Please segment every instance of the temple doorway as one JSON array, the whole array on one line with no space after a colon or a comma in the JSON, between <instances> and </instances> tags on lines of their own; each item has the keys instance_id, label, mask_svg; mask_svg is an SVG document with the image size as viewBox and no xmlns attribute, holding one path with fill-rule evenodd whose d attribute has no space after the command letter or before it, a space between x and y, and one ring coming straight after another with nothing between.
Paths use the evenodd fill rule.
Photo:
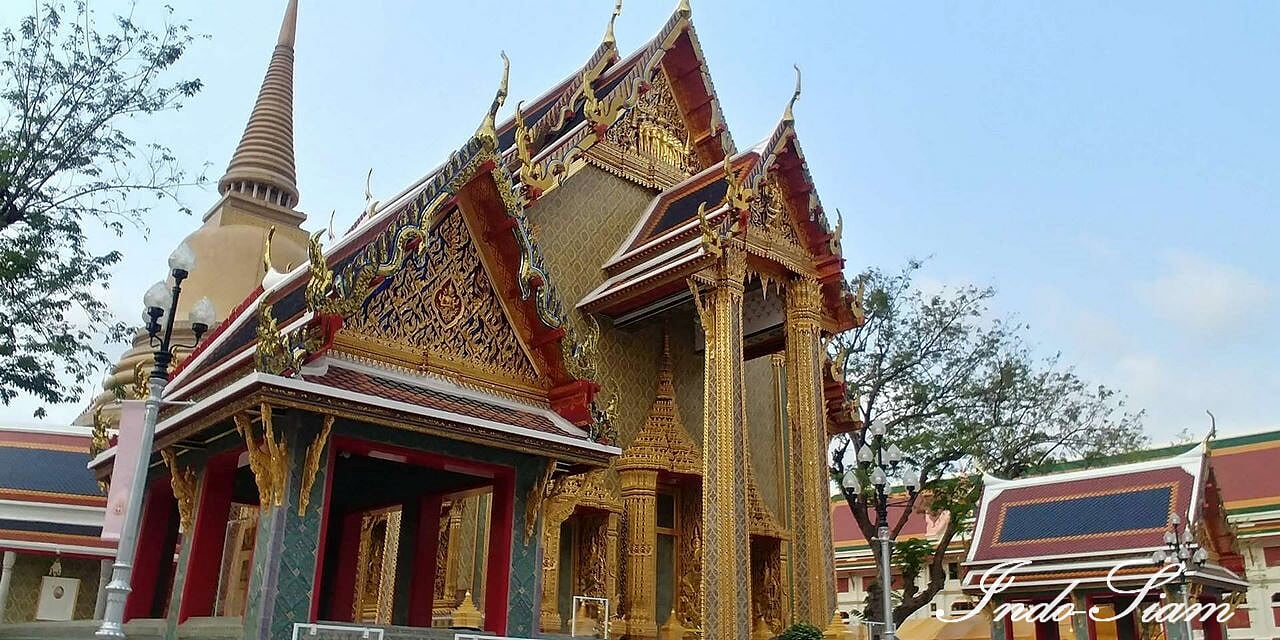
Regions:
<instances>
[{"instance_id":1,"label":"temple doorway","mask_svg":"<svg viewBox=\"0 0 1280 640\"><path fill-rule=\"evenodd\" d=\"M490 563L490 551L496 546L510 546L510 530L495 535L490 529L495 477L478 467L425 454L351 442L338 444L326 517L318 613L321 619L361 624L484 629L488 586L494 579L506 583L508 567Z\"/></svg>"}]
</instances>

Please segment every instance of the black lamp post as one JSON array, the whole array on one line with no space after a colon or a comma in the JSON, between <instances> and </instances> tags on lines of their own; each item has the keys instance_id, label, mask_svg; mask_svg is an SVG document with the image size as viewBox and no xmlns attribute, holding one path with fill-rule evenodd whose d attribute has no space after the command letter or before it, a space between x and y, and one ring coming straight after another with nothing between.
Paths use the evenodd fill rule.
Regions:
<instances>
[{"instance_id":1,"label":"black lamp post","mask_svg":"<svg viewBox=\"0 0 1280 640\"><path fill-rule=\"evenodd\" d=\"M1195 541L1189 523L1184 525L1181 517L1176 513L1170 516L1169 526L1164 535L1165 548L1155 551L1152 558L1156 566L1165 565L1180 564L1182 568L1176 576L1177 591L1184 605L1188 604L1188 572L1203 566L1208 559L1208 552ZM1192 630L1189 618L1185 623L1186 640L1192 640Z\"/></svg>"},{"instance_id":2,"label":"black lamp post","mask_svg":"<svg viewBox=\"0 0 1280 640\"><path fill-rule=\"evenodd\" d=\"M170 256L168 262L173 282L172 288L164 281L156 283L144 295L144 321L154 352L154 367L149 378L149 393L145 403L144 421L140 436L137 461L111 579L106 588L107 600L102 622L95 635L100 638L124 638L123 621L125 605L131 589L132 568L134 564L145 484L161 399L168 380L168 371L175 347L194 348L195 344L174 346L172 339L174 320L181 292L181 285L195 266L194 254L184 242ZM198 301L189 312L189 321L197 343L213 322L216 312L211 301L206 297Z\"/></svg>"},{"instance_id":3,"label":"black lamp post","mask_svg":"<svg viewBox=\"0 0 1280 640\"><path fill-rule=\"evenodd\" d=\"M908 499L899 504L906 504L913 500L919 490L920 480L916 472L903 464L903 454L897 445L885 442L886 426L883 419L877 418L860 434L862 442L856 453L858 468L868 475L873 492L872 500L876 515L877 539L881 547L878 565L882 594L882 606L884 621L883 640L894 640L897 632L893 617L891 578L891 560L893 539L890 534L888 518L888 508L897 504L890 500L890 476L896 476L901 485L908 490ZM855 468L847 469L841 479L841 487L847 494L858 495L864 491Z\"/></svg>"}]
</instances>

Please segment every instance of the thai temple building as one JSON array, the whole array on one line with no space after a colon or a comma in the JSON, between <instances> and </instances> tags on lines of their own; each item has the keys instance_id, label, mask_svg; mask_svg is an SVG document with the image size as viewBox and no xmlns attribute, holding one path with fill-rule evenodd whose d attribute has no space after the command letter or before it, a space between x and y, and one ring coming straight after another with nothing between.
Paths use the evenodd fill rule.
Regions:
<instances>
[{"instance_id":1,"label":"thai temple building","mask_svg":"<svg viewBox=\"0 0 1280 640\"><path fill-rule=\"evenodd\" d=\"M1195 540L1209 551L1209 562L1191 578L1189 591L1203 603L1229 603L1233 615L1222 625L1193 623L1191 632L1200 640L1232 639L1267 640L1280 635L1280 475L1270 471L1280 464L1280 430L1211 439L1203 445L1175 445L1099 461L1087 466L1078 462L1060 464L1045 474L1011 481L988 477L981 510L966 539L953 541L947 556L947 581L930 605L914 613L898 630L905 640L1063 640L1156 639L1167 630L1128 617L1115 623L1066 622L1057 627L1022 622L992 626L989 609L964 622L942 623L935 614L959 616L981 605L980 572L998 562L1032 558L1031 574L1018 578L1036 585L1006 595L1009 601L1040 602L1055 596L1073 580L1086 581L1073 592L1082 610L1087 603L1112 608L1121 604L1100 582L1116 559L1145 559L1162 546L1171 511L1190 524ZM851 631L858 637L868 636L856 619L864 604L868 586L875 578L874 560L842 500L831 504L840 614L852 617ZM937 542L948 514L912 513L899 539L920 538ZM1128 588L1146 575L1139 571L1125 577Z\"/></svg>"},{"instance_id":2,"label":"thai temple building","mask_svg":"<svg viewBox=\"0 0 1280 640\"><path fill-rule=\"evenodd\" d=\"M37 619L64 620L90 620L101 613L104 602L103 590L115 552L115 544L102 538L106 499L84 461L92 443L85 429L28 429L2 428L0 436L0 606L0 625L28 623Z\"/></svg>"},{"instance_id":3,"label":"thai temple building","mask_svg":"<svg viewBox=\"0 0 1280 640\"><path fill-rule=\"evenodd\" d=\"M619 51L610 18L602 44L541 97L510 97L494 51L494 102L476 107L476 122L458 126L459 147L440 166L390 198L372 198L346 234L306 230L293 143L293 78L299 2L290 1L254 109L202 225L186 239L200 266L184 284L178 318L202 295L214 300L221 322L172 368L146 478L141 535L126 614L130 638L238 638L353 637L349 628L385 630L385 638L450 637L445 627L479 629L496 636L544 637L569 631L638 639L772 637L794 622L831 626L835 605L826 445L830 434L853 427L843 385L832 379L823 340L860 323L862 308L844 280L839 228L824 211L795 132L794 96L779 96L777 125L740 149L727 131L686 1L637 50ZM88 479L110 484L116 475L118 398L140 398L152 353L144 333L122 359L84 419L97 433ZM49 622L0 637L80 637Z\"/></svg>"}]
</instances>

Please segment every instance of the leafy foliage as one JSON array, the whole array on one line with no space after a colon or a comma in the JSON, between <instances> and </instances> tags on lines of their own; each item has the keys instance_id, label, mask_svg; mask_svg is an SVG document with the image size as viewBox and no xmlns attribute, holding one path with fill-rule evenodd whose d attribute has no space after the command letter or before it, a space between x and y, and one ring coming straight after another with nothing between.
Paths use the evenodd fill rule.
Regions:
<instances>
[{"instance_id":1,"label":"leafy foliage","mask_svg":"<svg viewBox=\"0 0 1280 640\"><path fill-rule=\"evenodd\" d=\"M1067 459L1087 459L1139 449L1147 443L1141 429L1141 413L1126 412L1123 399L1109 388L1089 386L1057 357L1035 358L1024 340L1026 326L989 317L988 305L995 292L990 288L966 286L926 296L911 281L921 264L913 261L895 275L872 269L857 277L866 290L866 324L832 341L833 358L853 394L864 425L880 419L887 426L886 442L895 442L905 454L905 463L919 470L921 491L913 495L903 491L890 497L896 508L888 525L895 538L912 514L927 511L946 520L937 541L906 541L896 546L904 582L892 615L899 622L928 603L946 583L945 554L955 537L966 533L981 493L981 472L1012 479ZM844 496L865 539L872 542L876 532L873 492L864 469L856 470L862 490L844 490ZM864 445L864 431L838 437L833 449L832 474L839 479L853 463L845 454ZM881 621L879 583L870 588L864 612L868 620Z\"/></svg>"},{"instance_id":2,"label":"leafy foliage","mask_svg":"<svg viewBox=\"0 0 1280 640\"><path fill-rule=\"evenodd\" d=\"M81 387L107 357L96 344L125 337L126 325L112 318L104 297L111 267L121 259L120 251L99 252L87 245L86 225L100 225L118 238L129 227L145 230L145 217L157 203L168 203L186 212L177 199L177 188L189 182L170 151L162 145L136 142L123 128L130 119L175 108L202 88L199 79L168 81L163 78L194 41L187 24L166 23L157 33L148 30L126 15L112 18L109 32L92 29L93 15L82 0L69 13L61 3L46 4L1 35L3 57L0 61L0 222L0 402L8 404L21 392L51 403L74 401Z\"/></svg>"},{"instance_id":3,"label":"leafy foliage","mask_svg":"<svg viewBox=\"0 0 1280 640\"><path fill-rule=\"evenodd\" d=\"M778 638L778 640L822 640L823 634L821 630L814 626L802 623L797 623L785 630Z\"/></svg>"}]
</instances>

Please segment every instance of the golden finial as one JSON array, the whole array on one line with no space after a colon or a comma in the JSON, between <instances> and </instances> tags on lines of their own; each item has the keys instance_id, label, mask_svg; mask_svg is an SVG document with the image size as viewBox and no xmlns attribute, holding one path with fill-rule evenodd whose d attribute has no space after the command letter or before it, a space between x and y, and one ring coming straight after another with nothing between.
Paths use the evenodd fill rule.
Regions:
<instances>
[{"instance_id":1,"label":"golden finial","mask_svg":"<svg viewBox=\"0 0 1280 640\"><path fill-rule=\"evenodd\" d=\"M334 222L336 214L336 209L332 209L329 221L328 228L328 240L332 242L335 238L334 227Z\"/></svg>"},{"instance_id":2,"label":"golden finial","mask_svg":"<svg viewBox=\"0 0 1280 640\"><path fill-rule=\"evenodd\" d=\"M372 194L371 183L373 168L369 168L366 177L366 182L364 191L365 207L362 218L367 219L373 216L380 201L374 199ZM488 120L492 124L492 117Z\"/></svg>"},{"instance_id":3,"label":"golden finial","mask_svg":"<svg viewBox=\"0 0 1280 640\"><path fill-rule=\"evenodd\" d=\"M692 12L689 0L680 0L679 4L677 8L677 13L681 16L685 18L689 18Z\"/></svg>"},{"instance_id":4,"label":"golden finial","mask_svg":"<svg viewBox=\"0 0 1280 640\"><path fill-rule=\"evenodd\" d=\"M485 139L496 145L497 138L496 127L496 115L504 103L508 93L508 85L510 64L507 56L504 51L500 53L503 62L504 68L501 82L494 99L480 127L476 133L476 137Z\"/></svg>"},{"instance_id":5,"label":"golden finial","mask_svg":"<svg viewBox=\"0 0 1280 640\"><path fill-rule=\"evenodd\" d=\"M796 82L794 91L792 96L788 102L783 115L783 120L789 122L794 122L793 108L801 93L801 72L798 65L792 65L796 73Z\"/></svg>"},{"instance_id":6,"label":"golden finial","mask_svg":"<svg viewBox=\"0 0 1280 640\"><path fill-rule=\"evenodd\" d=\"M730 206L731 210L740 212L748 210L754 192L750 187L740 184L738 175L734 168L731 156L726 154L723 161L723 167L724 179L728 185L722 203Z\"/></svg>"},{"instance_id":7,"label":"golden finial","mask_svg":"<svg viewBox=\"0 0 1280 640\"><path fill-rule=\"evenodd\" d=\"M836 211L837 215L837 223L829 241L829 249L832 254L837 254L841 253L841 241L843 229L843 219L841 211L837 207Z\"/></svg>"},{"instance_id":8,"label":"golden finial","mask_svg":"<svg viewBox=\"0 0 1280 640\"><path fill-rule=\"evenodd\" d=\"M263 257L262 259L264 271L264 275L268 274L272 271L271 258L270 259L272 239L276 230L276 228L273 224L269 229L264 242Z\"/></svg>"},{"instance_id":9,"label":"golden finial","mask_svg":"<svg viewBox=\"0 0 1280 640\"><path fill-rule=\"evenodd\" d=\"M719 232L709 224L706 214L706 202L701 202L698 207L697 214L699 221L701 235L700 237L701 245L707 253L718 258L723 253L723 249L721 245L721 238Z\"/></svg>"},{"instance_id":10,"label":"golden finial","mask_svg":"<svg viewBox=\"0 0 1280 640\"><path fill-rule=\"evenodd\" d=\"M603 40L603 44L616 44L616 40L614 32L614 25L622 10L623 2L622 0L617 0L615 7L608 23L607 29Z\"/></svg>"}]
</instances>

